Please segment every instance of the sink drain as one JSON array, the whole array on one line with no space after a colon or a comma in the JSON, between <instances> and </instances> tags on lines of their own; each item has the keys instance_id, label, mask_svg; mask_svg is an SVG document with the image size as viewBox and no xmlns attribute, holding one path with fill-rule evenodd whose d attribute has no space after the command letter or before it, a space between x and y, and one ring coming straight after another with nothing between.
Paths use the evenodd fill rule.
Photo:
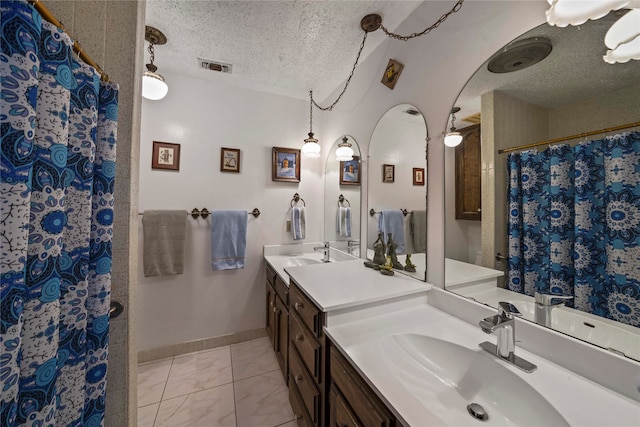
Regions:
<instances>
[{"instance_id":1,"label":"sink drain","mask_svg":"<svg viewBox=\"0 0 640 427\"><path fill-rule=\"evenodd\" d=\"M472 403L468 405L467 406L467 410L470 415L476 419L483 421L485 421L488 419L488 415L482 406L476 403Z\"/></svg>"}]
</instances>

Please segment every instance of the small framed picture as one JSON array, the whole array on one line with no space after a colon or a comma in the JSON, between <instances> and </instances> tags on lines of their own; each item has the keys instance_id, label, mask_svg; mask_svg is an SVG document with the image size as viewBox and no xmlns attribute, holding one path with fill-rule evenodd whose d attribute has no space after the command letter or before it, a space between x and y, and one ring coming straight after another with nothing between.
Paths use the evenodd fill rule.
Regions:
<instances>
[{"instance_id":1,"label":"small framed picture","mask_svg":"<svg viewBox=\"0 0 640 427\"><path fill-rule=\"evenodd\" d=\"M384 73L381 81L384 85L393 90L397 82L402 71L404 66L400 63L392 59L390 59Z\"/></svg>"},{"instance_id":2,"label":"small framed picture","mask_svg":"<svg viewBox=\"0 0 640 427\"><path fill-rule=\"evenodd\" d=\"M413 168L413 185L416 186L423 186L425 183L425 175L424 177L425 169L423 168Z\"/></svg>"},{"instance_id":3,"label":"small framed picture","mask_svg":"<svg viewBox=\"0 0 640 427\"><path fill-rule=\"evenodd\" d=\"M383 169L382 182L385 183L392 183L394 182L395 172L395 165L387 164L383 164L382 169Z\"/></svg>"},{"instance_id":4,"label":"small framed picture","mask_svg":"<svg viewBox=\"0 0 640 427\"><path fill-rule=\"evenodd\" d=\"M300 156L301 150L277 147L272 147L272 181L295 182L300 182Z\"/></svg>"},{"instance_id":5,"label":"small framed picture","mask_svg":"<svg viewBox=\"0 0 640 427\"><path fill-rule=\"evenodd\" d=\"M220 167L220 172L225 172L240 173L240 149L226 148L221 148Z\"/></svg>"},{"instance_id":6,"label":"small framed picture","mask_svg":"<svg viewBox=\"0 0 640 427\"><path fill-rule=\"evenodd\" d=\"M153 141L152 164L152 169L159 169L179 171L180 159L180 144L155 141Z\"/></svg>"},{"instance_id":7,"label":"small framed picture","mask_svg":"<svg viewBox=\"0 0 640 427\"><path fill-rule=\"evenodd\" d=\"M344 161L340 161L340 185L360 185L361 179L361 173L359 157L354 155L352 160Z\"/></svg>"}]
</instances>

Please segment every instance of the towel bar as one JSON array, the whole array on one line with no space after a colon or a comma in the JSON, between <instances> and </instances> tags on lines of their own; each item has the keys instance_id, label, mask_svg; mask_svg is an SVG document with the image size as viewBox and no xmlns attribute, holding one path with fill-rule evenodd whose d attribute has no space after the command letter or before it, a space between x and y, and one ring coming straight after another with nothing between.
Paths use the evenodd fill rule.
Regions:
<instances>
[{"instance_id":1,"label":"towel bar","mask_svg":"<svg viewBox=\"0 0 640 427\"><path fill-rule=\"evenodd\" d=\"M290 204L293 209L293 206L294 202L297 203L300 201L302 201L304 208L306 205L306 204L303 198L302 199L298 193L295 193L292 199Z\"/></svg>"},{"instance_id":2,"label":"towel bar","mask_svg":"<svg viewBox=\"0 0 640 427\"><path fill-rule=\"evenodd\" d=\"M375 211L372 207L369 212L370 216L373 217L376 213L380 213L379 211ZM400 209L404 216L406 217L409 212L405 209Z\"/></svg>"},{"instance_id":3,"label":"towel bar","mask_svg":"<svg viewBox=\"0 0 640 427\"><path fill-rule=\"evenodd\" d=\"M342 207L341 204L343 204L345 201L348 205L349 208L350 206L350 202L341 194L340 193L338 200L338 207Z\"/></svg>"},{"instance_id":4,"label":"towel bar","mask_svg":"<svg viewBox=\"0 0 640 427\"><path fill-rule=\"evenodd\" d=\"M199 219L197 218L201 217L205 220L212 213L206 208L200 209L195 208L190 212L186 211L186 214L194 219ZM254 208L251 212L248 212L248 215L252 215L254 218L258 218L261 213L258 208ZM139 212L138 215L144 215L144 212Z\"/></svg>"}]
</instances>

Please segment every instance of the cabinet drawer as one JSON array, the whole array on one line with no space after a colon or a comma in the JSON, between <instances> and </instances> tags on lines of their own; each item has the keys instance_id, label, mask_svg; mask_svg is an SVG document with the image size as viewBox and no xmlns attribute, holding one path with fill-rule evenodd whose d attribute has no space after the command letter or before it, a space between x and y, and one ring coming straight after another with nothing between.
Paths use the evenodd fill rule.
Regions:
<instances>
[{"instance_id":1,"label":"cabinet drawer","mask_svg":"<svg viewBox=\"0 0 640 427\"><path fill-rule=\"evenodd\" d=\"M301 320L316 337L320 337L322 332L322 325L321 312L303 293L294 282L291 282L289 292L290 290L290 311L294 311L299 315Z\"/></svg>"},{"instance_id":2,"label":"cabinet drawer","mask_svg":"<svg viewBox=\"0 0 640 427\"><path fill-rule=\"evenodd\" d=\"M358 421L356 416L351 410L349 406L340 393L335 394L335 422L337 426L342 427L360 427L361 425Z\"/></svg>"},{"instance_id":3,"label":"cabinet drawer","mask_svg":"<svg viewBox=\"0 0 640 427\"><path fill-rule=\"evenodd\" d=\"M290 378L289 383L289 400L293 410L295 419L299 427L313 427L314 425L310 419L306 411L305 406L299 394L298 390L296 386Z\"/></svg>"},{"instance_id":4,"label":"cabinet drawer","mask_svg":"<svg viewBox=\"0 0 640 427\"><path fill-rule=\"evenodd\" d=\"M323 383L321 374L322 360L322 356L321 346L315 338L302 325L296 313L290 313L290 338L292 345L290 345L290 351L294 348L296 349L308 371L313 377L317 385Z\"/></svg>"},{"instance_id":5,"label":"cabinet drawer","mask_svg":"<svg viewBox=\"0 0 640 427\"><path fill-rule=\"evenodd\" d=\"M361 421L364 426L389 427L395 425L395 419L385 406L362 379L356 371L352 368L344 357L332 346L330 353L330 364L331 378L333 382L343 396L357 419Z\"/></svg>"},{"instance_id":6,"label":"cabinet drawer","mask_svg":"<svg viewBox=\"0 0 640 427\"><path fill-rule=\"evenodd\" d=\"M289 366L290 374L290 380L297 388L308 412L313 422L317 423L319 418L320 406L320 393L307 370L304 366L296 349L292 347L290 354Z\"/></svg>"},{"instance_id":7,"label":"cabinet drawer","mask_svg":"<svg viewBox=\"0 0 640 427\"><path fill-rule=\"evenodd\" d=\"M267 264L265 269L267 282L273 286L275 286L274 283L275 278L277 275L275 271Z\"/></svg>"},{"instance_id":8,"label":"cabinet drawer","mask_svg":"<svg viewBox=\"0 0 640 427\"><path fill-rule=\"evenodd\" d=\"M281 299L284 304L288 307L289 303L289 288L278 275L274 275L274 286L278 295Z\"/></svg>"}]
</instances>

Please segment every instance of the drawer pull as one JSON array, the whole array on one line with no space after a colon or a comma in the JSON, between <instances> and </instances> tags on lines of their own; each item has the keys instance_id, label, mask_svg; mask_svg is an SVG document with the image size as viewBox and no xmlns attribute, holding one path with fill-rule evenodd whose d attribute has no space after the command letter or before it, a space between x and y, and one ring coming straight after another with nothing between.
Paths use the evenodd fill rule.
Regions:
<instances>
[{"instance_id":1,"label":"drawer pull","mask_svg":"<svg viewBox=\"0 0 640 427\"><path fill-rule=\"evenodd\" d=\"M273 307L273 312L276 313L277 309L276 307Z\"/></svg>"},{"instance_id":2,"label":"drawer pull","mask_svg":"<svg viewBox=\"0 0 640 427\"><path fill-rule=\"evenodd\" d=\"M302 376L300 375L296 375L295 377L295 381L297 382L301 382L302 380Z\"/></svg>"},{"instance_id":3,"label":"drawer pull","mask_svg":"<svg viewBox=\"0 0 640 427\"><path fill-rule=\"evenodd\" d=\"M296 335L295 339L298 341L303 341L303 336L301 335Z\"/></svg>"},{"instance_id":4,"label":"drawer pull","mask_svg":"<svg viewBox=\"0 0 640 427\"><path fill-rule=\"evenodd\" d=\"M302 418L302 416L297 414L294 414L296 420L298 420Z\"/></svg>"},{"instance_id":5,"label":"drawer pull","mask_svg":"<svg viewBox=\"0 0 640 427\"><path fill-rule=\"evenodd\" d=\"M294 307L298 312L302 307L303 309L303 304L298 302L297 301L294 305Z\"/></svg>"},{"instance_id":6,"label":"drawer pull","mask_svg":"<svg viewBox=\"0 0 640 427\"><path fill-rule=\"evenodd\" d=\"M274 307L274 302L272 301L270 301L270 306L273 307Z\"/></svg>"}]
</instances>

